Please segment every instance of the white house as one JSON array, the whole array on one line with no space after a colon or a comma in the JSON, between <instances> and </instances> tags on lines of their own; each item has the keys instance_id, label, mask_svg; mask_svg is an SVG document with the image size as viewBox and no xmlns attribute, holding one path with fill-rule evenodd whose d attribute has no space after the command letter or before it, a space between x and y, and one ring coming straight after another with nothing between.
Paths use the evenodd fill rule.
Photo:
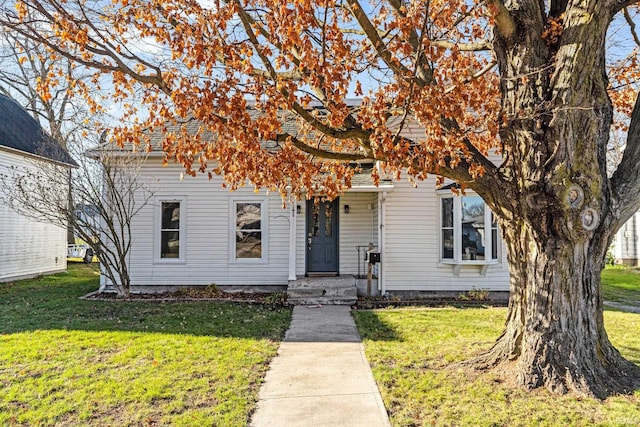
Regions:
<instances>
[{"instance_id":1,"label":"white house","mask_svg":"<svg viewBox=\"0 0 640 427\"><path fill-rule=\"evenodd\" d=\"M3 282L66 270L67 230L58 226L36 221L13 210L5 203L0 203L0 282ZM18 172L37 171L40 165L51 164L64 168L74 167L75 163L66 151L61 148L59 144L51 139L31 116L15 101L0 94L0 177L4 176L5 180L0 182L0 191L6 192L8 184L7 178Z\"/></svg>"},{"instance_id":2,"label":"white house","mask_svg":"<svg viewBox=\"0 0 640 427\"><path fill-rule=\"evenodd\" d=\"M468 192L465 196L456 196L448 189L436 190L435 178L422 182L415 188L407 181L382 181L378 187L372 185L370 169L353 178L353 188L334 201L316 204L307 200L289 202L284 209L280 195L244 188L231 192L223 188L220 176L210 180L204 175L182 178L182 166L174 164L163 167L160 150L150 153L141 171L141 178L147 182L156 181L154 200L133 218L132 229L133 244L129 264L133 292L165 291L175 287L212 285L252 290L262 286L283 289L291 282L311 276L337 276L355 281L366 274L367 264L364 258L370 242L381 253L380 263L375 266L374 290L378 293L428 292L449 295L476 289L505 292L509 291L509 271L499 229L481 198ZM110 286L103 276L101 290Z\"/></svg>"},{"instance_id":3,"label":"white house","mask_svg":"<svg viewBox=\"0 0 640 427\"><path fill-rule=\"evenodd\" d=\"M636 212L622 227L615 236L613 247L613 256L616 263L632 266L639 266L640 254L640 212Z\"/></svg>"}]
</instances>

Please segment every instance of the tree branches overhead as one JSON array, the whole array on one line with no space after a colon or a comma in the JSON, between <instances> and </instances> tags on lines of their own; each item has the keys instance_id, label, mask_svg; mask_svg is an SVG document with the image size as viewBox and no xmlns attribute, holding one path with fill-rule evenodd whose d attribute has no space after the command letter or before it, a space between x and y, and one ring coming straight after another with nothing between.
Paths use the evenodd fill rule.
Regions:
<instances>
[{"instance_id":1,"label":"tree branches overhead","mask_svg":"<svg viewBox=\"0 0 640 427\"><path fill-rule=\"evenodd\" d=\"M354 169L348 162L383 160L389 173L407 169L410 176L420 179L438 170L455 179L474 182L497 171L487 170L486 153L501 147L498 131L506 116L521 109L502 104L497 66L500 46L534 43L550 52L538 68L550 73L558 69L553 54L559 45L569 1L560 0L548 2L524 1L517 8L500 0L468 1L336 0L283 2L272 0L223 0L212 2L193 0L115 0L106 4L74 0L27 0L16 3L15 11L6 8L1 20L4 26L49 48L52 57L66 57L92 76L88 83L81 82L73 89L87 98L95 111L114 103L122 109L123 125L114 133L119 144L140 143L151 148L144 136L186 119L196 119L201 126L186 132L179 126L169 126L163 146L168 158L183 162L190 174L198 170L223 174L232 187L246 182L284 192L305 192L332 185L335 191L348 185ZM502 83L530 79L536 72L524 69L503 78ZM598 6L612 11L621 7L618 2ZM100 98L95 94L108 87L109 99ZM317 176L342 177L332 184ZM275 142L279 149L265 149L265 141Z\"/></svg>"},{"instance_id":2,"label":"tree branches overhead","mask_svg":"<svg viewBox=\"0 0 640 427\"><path fill-rule=\"evenodd\" d=\"M233 0L208 3L191 0L154 1L118 0L105 5L81 1L31 0L17 3L16 12L6 11L1 21L5 26L49 47L51 54L72 59L76 65L92 71L94 85L113 85L111 102L126 104L134 97L153 107L143 121L133 103L124 109L124 117L137 118L139 123L121 128L117 134L121 143L139 142L139 129L156 129L177 118L194 117L202 123L201 132L188 140L168 135L169 154L191 168L205 170L212 159L221 164L241 158L239 153L252 153L263 167L220 170L230 182L250 181L260 186L279 181L305 192L314 186L312 174L343 176L342 184L346 184L354 169L335 160L384 160L391 170L410 166L418 177L434 169L434 162L454 170L460 160L476 163L465 146L470 142L483 154L496 145L495 116L487 127L486 113L497 110L496 74L491 72L490 14L484 5L471 6L465 2L403 2L398 0L363 2L356 0L287 3L259 0ZM282 149L266 151L261 149L264 140L276 141ZM456 120L457 128L442 128L442 117ZM287 180L277 178L272 170L288 170ZM95 100L89 85L77 91ZM285 110L293 114L284 125L279 112ZM408 135L420 124L427 131ZM93 103L97 110L104 101ZM202 138L205 133L216 139Z\"/></svg>"}]
</instances>

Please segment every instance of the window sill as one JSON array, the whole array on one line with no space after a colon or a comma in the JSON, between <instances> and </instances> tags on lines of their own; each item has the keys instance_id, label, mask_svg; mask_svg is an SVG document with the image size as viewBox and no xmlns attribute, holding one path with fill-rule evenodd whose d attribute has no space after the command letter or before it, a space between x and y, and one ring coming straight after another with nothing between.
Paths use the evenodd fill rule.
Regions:
<instances>
[{"instance_id":1,"label":"window sill","mask_svg":"<svg viewBox=\"0 0 640 427\"><path fill-rule=\"evenodd\" d=\"M176 258L156 258L158 259L154 259L154 264L164 264L168 265L177 264L186 264L186 259Z\"/></svg>"},{"instance_id":2,"label":"window sill","mask_svg":"<svg viewBox=\"0 0 640 427\"><path fill-rule=\"evenodd\" d=\"M268 260L265 258L236 258L230 260L231 265L232 264L268 264Z\"/></svg>"},{"instance_id":3,"label":"window sill","mask_svg":"<svg viewBox=\"0 0 640 427\"><path fill-rule=\"evenodd\" d=\"M471 267L474 266L479 267L479 271L482 276L486 276L486 272L490 266L499 265L499 260L440 260L438 265L439 267L448 266L452 266L454 275L458 277L462 268L467 266Z\"/></svg>"}]
</instances>

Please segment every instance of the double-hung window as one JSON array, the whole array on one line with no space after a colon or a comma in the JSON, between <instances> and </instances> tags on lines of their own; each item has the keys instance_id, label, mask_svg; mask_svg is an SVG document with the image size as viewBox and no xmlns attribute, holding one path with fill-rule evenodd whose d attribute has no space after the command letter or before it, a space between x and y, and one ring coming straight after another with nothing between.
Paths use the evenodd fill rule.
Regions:
<instances>
[{"instance_id":1,"label":"double-hung window","mask_svg":"<svg viewBox=\"0 0 640 427\"><path fill-rule=\"evenodd\" d=\"M266 243L266 237L265 204L263 201L234 201L232 210L233 214L233 225L234 235L232 252L234 260L260 260L265 259Z\"/></svg>"},{"instance_id":2,"label":"double-hung window","mask_svg":"<svg viewBox=\"0 0 640 427\"><path fill-rule=\"evenodd\" d=\"M173 199L169 200L158 200L157 205L159 209L158 217L159 217L158 237L156 241L157 248L156 255L156 259L163 260L180 260L184 258L185 243L184 216L184 201L179 199Z\"/></svg>"},{"instance_id":3,"label":"double-hung window","mask_svg":"<svg viewBox=\"0 0 640 427\"><path fill-rule=\"evenodd\" d=\"M478 264L497 262L499 257L499 236L498 227L493 214L485 204L481 197L474 195L457 196L449 193L440 197L440 259L444 262Z\"/></svg>"}]
</instances>

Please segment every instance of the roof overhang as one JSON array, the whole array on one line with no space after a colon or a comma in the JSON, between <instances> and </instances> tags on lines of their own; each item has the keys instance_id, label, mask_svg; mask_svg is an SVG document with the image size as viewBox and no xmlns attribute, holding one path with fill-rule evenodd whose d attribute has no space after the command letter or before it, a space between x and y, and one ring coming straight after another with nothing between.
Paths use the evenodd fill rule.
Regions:
<instances>
[{"instance_id":1,"label":"roof overhang","mask_svg":"<svg viewBox=\"0 0 640 427\"><path fill-rule=\"evenodd\" d=\"M69 163L62 161L52 159L48 157L35 154L3 145L0 145L0 151L5 151L17 155L35 159L35 160L42 161L64 167L71 168L77 168L79 167L77 163Z\"/></svg>"}]
</instances>

